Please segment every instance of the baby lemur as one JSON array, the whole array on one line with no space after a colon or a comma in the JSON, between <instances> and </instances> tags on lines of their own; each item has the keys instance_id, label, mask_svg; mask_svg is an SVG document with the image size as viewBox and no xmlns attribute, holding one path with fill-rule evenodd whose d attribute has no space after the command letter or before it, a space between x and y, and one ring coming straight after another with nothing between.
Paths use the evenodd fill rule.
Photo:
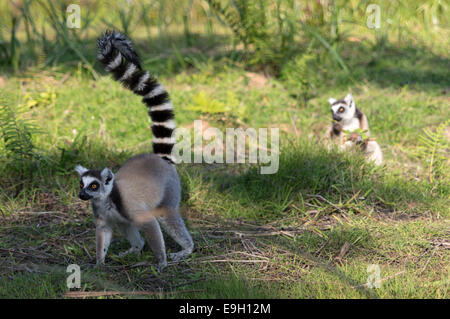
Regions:
<instances>
[{"instance_id":1,"label":"baby lemur","mask_svg":"<svg viewBox=\"0 0 450 319\"><path fill-rule=\"evenodd\" d=\"M139 231L144 233L150 247L156 256L158 269L163 269L167 264L165 245L160 226L184 249L169 256L173 260L178 260L192 253L194 246L192 239L179 212L179 204L181 197L180 181L171 154L175 141L172 135L175 128L173 108L167 92L149 72L142 70L138 56L130 40L119 32L106 32L98 41L98 59L105 65L105 69L113 74L114 78L136 94L143 97L143 102L147 107L152 120L153 144L154 154L143 154L132 157L114 174L108 167L101 170L90 170L78 164L75 169L81 177L79 198L83 200L91 200L96 229L96 256L97 264L103 264L111 240L114 226L127 238L131 245L130 249L120 255L141 251L145 243Z\"/></svg>"},{"instance_id":2,"label":"baby lemur","mask_svg":"<svg viewBox=\"0 0 450 319\"><path fill-rule=\"evenodd\" d=\"M362 149L365 156L368 160L372 161L377 165L381 165L383 161L383 157L380 146L374 139L370 139L370 133L367 118L363 112L355 106L355 102L351 94L349 94L342 100L337 100L331 97L328 101L331 106L332 117L334 122L327 132L327 138L331 139L332 141L337 142L342 150L347 150L357 145ZM365 139L357 131L363 132L367 138Z\"/></svg>"}]
</instances>

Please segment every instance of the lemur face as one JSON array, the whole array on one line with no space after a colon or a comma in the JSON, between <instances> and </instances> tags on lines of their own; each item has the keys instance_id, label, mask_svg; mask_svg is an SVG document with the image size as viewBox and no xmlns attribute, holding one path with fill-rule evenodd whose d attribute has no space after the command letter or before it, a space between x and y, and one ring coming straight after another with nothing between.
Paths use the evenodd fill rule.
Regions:
<instances>
[{"instance_id":1,"label":"lemur face","mask_svg":"<svg viewBox=\"0 0 450 319\"><path fill-rule=\"evenodd\" d=\"M98 199L102 199L107 197L111 192L114 180L114 175L110 169L106 168L101 171L97 170L90 170L80 165L76 165L75 169L80 176L80 189L79 198L83 200Z\"/></svg>"},{"instance_id":2,"label":"lemur face","mask_svg":"<svg viewBox=\"0 0 450 319\"><path fill-rule=\"evenodd\" d=\"M337 100L333 98L331 98L328 100L331 106L331 109L333 120L340 122L343 121L347 121L353 118L355 113L355 104L353 98L351 94L347 94L347 96L343 99L345 100Z\"/></svg>"}]
</instances>

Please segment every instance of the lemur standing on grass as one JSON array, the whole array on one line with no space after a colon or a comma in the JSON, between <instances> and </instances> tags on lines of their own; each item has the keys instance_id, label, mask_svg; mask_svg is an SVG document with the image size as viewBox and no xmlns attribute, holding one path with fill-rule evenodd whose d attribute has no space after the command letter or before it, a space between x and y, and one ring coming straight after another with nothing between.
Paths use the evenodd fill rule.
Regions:
<instances>
[{"instance_id":1,"label":"lemur standing on grass","mask_svg":"<svg viewBox=\"0 0 450 319\"><path fill-rule=\"evenodd\" d=\"M372 161L377 165L381 165L383 161L383 157L381 149L379 145L374 139L370 139L370 132L367 118L363 112L355 106L355 102L351 94L349 94L342 100L337 100L331 97L328 101L331 106L332 117L334 122L327 132L327 138L328 138L335 142L337 141L342 150L348 150L358 144L361 148L365 156L368 160ZM366 138L365 138L360 134L364 134Z\"/></svg>"},{"instance_id":2,"label":"lemur standing on grass","mask_svg":"<svg viewBox=\"0 0 450 319\"><path fill-rule=\"evenodd\" d=\"M98 58L108 72L112 73L114 78L136 94L143 97L143 102L147 107L152 120L153 144L154 154L143 154L132 157L114 174L108 167L101 170L90 170L78 164L75 169L81 177L79 198L91 201L96 227L96 256L97 264L103 264L111 240L114 226L127 238L131 245L130 249L120 255L141 251L145 243L139 231L143 231L150 247L156 256L158 269L162 270L167 264L165 245L160 226L184 249L169 256L173 260L178 260L192 253L194 246L192 239L179 212L179 204L181 197L180 181L171 154L175 141L172 135L175 128L173 106L166 91L149 72L142 70L139 59L130 40L119 32L106 32L98 41Z\"/></svg>"}]
</instances>

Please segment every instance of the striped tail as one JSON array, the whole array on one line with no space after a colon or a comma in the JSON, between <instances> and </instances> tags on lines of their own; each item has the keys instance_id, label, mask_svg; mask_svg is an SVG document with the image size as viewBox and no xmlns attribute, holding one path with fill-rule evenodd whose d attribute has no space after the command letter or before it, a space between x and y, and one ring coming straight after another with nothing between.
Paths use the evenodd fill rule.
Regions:
<instances>
[{"instance_id":1,"label":"striped tail","mask_svg":"<svg viewBox=\"0 0 450 319\"><path fill-rule=\"evenodd\" d=\"M98 59L105 67L106 71L112 73L114 78L136 94L143 97L142 101L148 108L148 112L152 120L152 124L151 128L154 136L153 143L153 152L171 163L175 163L171 155L175 140L173 133L175 126L173 106L169 98L169 94L161 84L147 71L142 70L139 58L133 47L131 40L121 33L114 31L108 31L98 39Z\"/></svg>"}]
</instances>

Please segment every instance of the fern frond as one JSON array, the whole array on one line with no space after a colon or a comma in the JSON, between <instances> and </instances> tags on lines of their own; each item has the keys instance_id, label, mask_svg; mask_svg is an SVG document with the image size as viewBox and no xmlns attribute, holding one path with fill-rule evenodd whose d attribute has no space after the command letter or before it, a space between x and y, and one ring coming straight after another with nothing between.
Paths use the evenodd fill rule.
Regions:
<instances>
[{"instance_id":1,"label":"fern frond","mask_svg":"<svg viewBox=\"0 0 450 319\"><path fill-rule=\"evenodd\" d=\"M34 134L40 133L40 131L34 122L28 119L23 118L22 115L25 110L17 105L11 105L10 99L1 94L0 95L0 137L4 151L4 156L10 166L11 169L18 172L23 177L29 173L29 169L36 158L35 147L32 140Z\"/></svg>"},{"instance_id":2,"label":"fern frond","mask_svg":"<svg viewBox=\"0 0 450 319\"><path fill-rule=\"evenodd\" d=\"M423 134L418 138L419 144L416 152L418 156L423 160L424 166L427 170L430 183L439 176L448 176L448 174L443 172L445 170L449 170L448 166L449 158L449 141L445 134L446 130L450 125L450 119L445 122L440 124L435 131L427 128L423 130Z\"/></svg>"}]
</instances>

